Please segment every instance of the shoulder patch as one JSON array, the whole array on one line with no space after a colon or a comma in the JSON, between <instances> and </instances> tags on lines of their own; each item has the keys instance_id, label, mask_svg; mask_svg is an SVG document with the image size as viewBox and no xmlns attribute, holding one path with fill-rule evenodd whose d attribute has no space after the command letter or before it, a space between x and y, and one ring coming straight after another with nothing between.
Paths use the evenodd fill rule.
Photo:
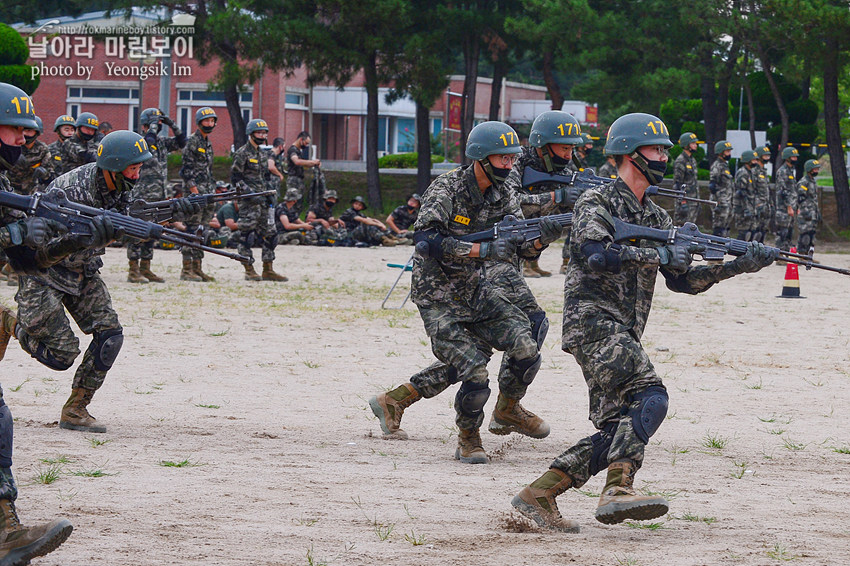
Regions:
<instances>
[{"instance_id":1,"label":"shoulder patch","mask_svg":"<svg viewBox=\"0 0 850 566\"><path fill-rule=\"evenodd\" d=\"M157 146L152 144L151 143L150 147L155 150L157 149Z\"/></svg>"},{"instance_id":2,"label":"shoulder patch","mask_svg":"<svg viewBox=\"0 0 850 566\"><path fill-rule=\"evenodd\" d=\"M453 220L458 223L465 225L469 225L471 220L470 219L460 215L456 215Z\"/></svg>"},{"instance_id":3,"label":"shoulder patch","mask_svg":"<svg viewBox=\"0 0 850 566\"><path fill-rule=\"evenodd\" d=\"M729 169L727 169L726 168L725 173L731 175L731 173Z\"/></svg>"},{"instance_id":4,"label":"shoulder patch","mask_svg":"<svg viewBox=\"0 0 850 566\"><path fill-rule=\"evenodd\" d=\"M258 163L258 160L256 159L250 158L248 161L251 163L256 163L254 164Z\"/></svg>"},{"instance_id":5,"label":"shoulder patch","mask_svg":"<svg viewBox=\"0 0 850 566\"><path fill-rule=\"evenodd\" d=\"M199 147L198 150L198 151L202 153L206 153L206 150L203 148Z\"/></svg>"},{"instance_id":6,"label":"shoulder patch","mask_svg":"<svg viewBox=\"0 0 850 566\"><path fill-rule=\"evenodd\" d=\"M54 159L60 161L62 160L60 156L55 154Z\"/></svg>"},{"instance_id":7,"label":"shoulder patch","mask_svg":"<svg viewBox=\"0 0 850 566\"><path fill-rule=\"evenodd\" d=\"M686 168L691 169L692 169L692 167L689 163L688 165L687 163Z\"/></svg>"}]
</instances>

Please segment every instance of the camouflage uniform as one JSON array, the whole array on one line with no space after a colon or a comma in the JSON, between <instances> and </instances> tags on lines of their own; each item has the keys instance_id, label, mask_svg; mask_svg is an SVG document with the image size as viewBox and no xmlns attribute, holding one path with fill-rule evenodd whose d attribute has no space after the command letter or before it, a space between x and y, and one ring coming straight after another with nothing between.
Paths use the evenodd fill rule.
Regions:
<instances>
[{"instance_id":1,"label":"camouflage uniform","mask_svg":"<svg viewBox=\"0 0 850 566\"><path fill-rule=\"evenodd\" d=\"M44 167L52 179L53 175L53 167L49 153L48 146L39 140L35 140L31 148L26 145L22 146L22 155L7 174L12 187L13 191L19 194L28 195L32 194L41 186L33 175L35 167Z\"/></svg>"},{"instance_id":2,"label":"camouflage uniform","mask_svg":"<svg viewBox=\"0 0 850 566\"><path fill-rule=\"evenodd\" d=\"M286 230L279 218L285 214L290 222L295 222L299 220L299 212L297 203L293 203L292 208L288 207L286 202L282 202L275 207L274 214L276 237L277 245L296 244L314 244L317 240L315 230L308 231L301 229Z\"/></svg>"},{"instance_id":3,"label":"camouflage uniform","mask_svg":"<svg viewBox=\"0 0 850 566\"><path fill-rule=\"evenodd\" d=\"M596 174L600 177L608 177L613 179L617 178L618 174L616 166L606 159L605 163L602 164Z\"/></svg>"},{"instance_id":4,"label":"camouflage uniform","mask_svg":"<svg viewBox=\"0 0 850 566\"><path fill-rule=\"evenodd\" d=\"M318 245L331 245L339 241L346 239L348 235L346 228L340 225L336 228L327 229L317 222L313 222L314 230L316 233ZM316 219L322 219L328 221L333 217L332 211L333 207L329 208L325 206L324 202L317 202L309 208L308 213L312 212Z\"/></svg>"},{"instance_id":5,"label":"camouflage uniform","mask_svg":"<svg viewBox=\"0 0 850 566\"><path fill-rule=\"evenodd\" d=\"M212 165L214 156L211 141L197 129L194 134L189 137L182 153L182 165L180 173L184 183L184 191L188 192L189 187L197 186L199 194L210 194L215 192L215 181L212 174ZM216 209L213 203L201 208L200 212L188 218L183 219L188 232L194 234L199 226L207 227ZM184 260L198 260L204 257L203 251L194 248L184 247L182 253Z\"/></svg>"},{"instance_id":6,"label":"camouflage uniform","mask_svg":"<svg viewBox=\"0 0 850 566\"><path fill-rule=\"evenodd\" d=\"M733 198L733 202L736 224L738 231L738 239L749 241L752 240L752 236L758 226L758 219L756 215L756 189L752 177L752 172L747 166L742 164L737 171L735 177L735 190Z\"/></svg>"},{"instance_id":7,"label":"camouflage uniform","mask_svg":"<svg viewBox=\"0 0 850 566\"><path fill-rule=\"evenodd\" d=\"M731 223L732 204L734 188L734 182L728 162L719 156L712 165L710 172L710 182L714 184L714 190L712 194L713 199L717 202L712 214L713 235L727 237L730 229Z\"/></svg>"},{"instance_id":8,"label":"camouflage uniform","mask_svg":"<svg viewBox=\"0 0 850 566\"><path fill-rule=\"evenodd\" d=\"M59 176L85 164L94 162L96 160L98 144L93 139L86 141L79 137L78 133L75 134L63 142L60 150L61 160L61 170L56 168L56 175Z\"/></svg>"},{"instance_id":9,"label":"camouflage uniform","mask_svg":"<svg viewBox=\"0 0 850 566\"><path fill-rule=\"evenodd\" d=\"M407 230L414 225L418 214L418 209L416 209L412 212L409 211L406 203L395 208L391 214L394 223L399 230Z\"/></svg>"},{"instance_id":10,"label":"camouflage uniform","mask_svg":"<svg viewBox=\"0 0 850 566\"><path fill-rule=\"evenodd\" d=\"M60 138L48 145L49 158L54 175L57 176L61 175L63 170L62 157L62 147L64 140L60 136Z\"/></svg>"},{"instance_id":11,"label":"camouflage uniform","mask_svg":"<svg viewBox=\"0 0 850 566\"><path fill-rule=\"evenodd\" d=\"M817 225L820 220L819 201L819 190L815 178L807 174L797 184L797 197L798 201L796 222L799 235L797 249L799 253L808 253L810 247L814 247Z\"/></svg>"},{"instance_id":12,"label":"camouflage uniform","mask_svg":"<svg viewBox=\"0 0 850 566\"><path fill-rule=\"evenodd\" d=\"M23 349L50 368L61 370L69 368L80 353L79 340L75 335L65 314L65 308L85 334L96 334L75 374L73 387L96 391L103 383L108 369L99 369L93 350L98 337L122 334L122 328L112 307L110 295L98 272L103 263L99 256L104 254L104 248L83 250L72 254L52 267L42 270L36 275L20 275L20 287L15 298L19 307L17 336ZM127 193L108 190L101 171L93 162L82 166L56 179L49 188L64 188L69 200L91 206L126 213L130 201Z\"/></svg>"},{"instance_id":13,"label":"camouflage uniform","mask_svg":"<svg viewBox=\"0 0 850 566\"><path fill-rule=\"evenodd\" d=\"M509 213L522 218L519 202L513 191L491 187L482 195L475 177L474 166L468 166L440 175L425 192L415 227L417 231L434 230L446 238L441 242L442 258L414 256L412 279L412 298L419 310L435 356L443 363L457 369L457 375L448 383L433 380L429 382L430 392L439 392L453 382L468 382L483 387L488 383L486 366L489 359L489 350L481 351L482 344L505 352L506 356L517 361L529 360L537 356L537 344L532 336L529 318L486 276L489 262L467 257L474 246L455 237L490 228ZM461 430L478 429L483 421L483 411L476 416L465 415L457 405L456 422ZM527 241L517 250L521 256L531 258L539 255ZM449 371L443 373L443 379L449 380Z\"/></svg>"},{"instance_id":14,"label":"camouflage uniform","mask_svg":"<svg viewBox=\"0 0 850 566\"><path fill-rule=\"evenodd\" d=\"M684 188L686 197L699 198L698 184L697 181L698 166L696 160L692 155L688 155L686 151L683 151L676 159L673 166L674 170L673 184L676 190ZM680 226L687 222L696 223L699 212L699 203L696 203L682 200L684 201L677 201L675 208L675 225Z\"/></svg>"},{"instance_id":15,"label":"camouflage uniform","mask_svg":"<svg viewBox=\"0 0 850 566\"><path fill-rule=\"evenodd\" d=\"M294 189L298 191L300 200L305 192L305 174L304 167L296 165L292 160L292 156L301 157L301 149L293 144L286 152L285 160L287 165L286 172L286 183L287 189Z\"/></svg>"},{"instance_id":16,"label":"camouflage uniform","mask_svg":"<svg viewBox=\"0 0 850 566\"><path fill-rule=\"evenodd\" d=\"M253 258L251 247L255 240L262 245L262 263L269 263L274 261L275 257L276 236L273 223L270 222L268 200L265 196L240 201L239 210L239 221L240 235L238 249L239 254ZM234 186L242 181L247 187L249 193L265 191L264 182L264 176L267 171L267 153L249 141L234 153L231 171L231 182Z\"/></svg>"},{"instance_id":17,"label":"camouflage uniform","mask_svg":"<svg viewBox=\"0 0 850 566\"><path fill-rule=\"evenodd\" d=\"M345 224L348 235L353 241L365 243L371 246L380 246L387 233L376 226L364 224L355 220L356 217L366 217L361 211L355 210L352 205L338 218Z\"/></svg>"},{"instance_id":18,"label":"camouflage uniform","mask_svg":"<svg viewBox=\"0 0 850 566\"><path fill-rule=\"evenodd\" d=\"M794 211L797 207L797 194L796 171L793 166L784 163L776 172L776 209L774 222L777 236L775 247L789 252L793 233L794 216L788 214L789 207Z\"/></svg>"},{"instance_id":19,"label":"camouflage uniform","mask_svg":"<svg viewBox=\"0 0 850 566\"><path fill-rule=\"evenodd\" d=\"M759 165L752 170L752 176L756 190L755 201L755 211L757 227L756 239L762 243L769 228L771 214L770 205L770 190L768 176L766 170L762 165L761 159Z\"/></svg>"},{"instance_id":20,"label":"camouflage uniform","mask_svg":"<svg viewBox=\"0 0 850 566\"><path fill-rule=\"evenodd\" d=\"M579 487L611 462L623 459L633 460L637 469L642 464L645 445L635 431L629 411L641 406L632 397L650 387L664 387L640 342L649 313L660 263L655 243L642 241L640 247L624 246L621 270L617 273L592 271L581 247L594 241L606 245L611 244L613 228L608 220L613 216L630 223L662 229L672 229L673 223L666 211L645 196L643 206L624 182L619 178L611 184L586 191L576 203L571 242L573 259L566 273L562 342L562 348L573 355L581 367L589 390L589 418L599 433L583 439L556 458L551 466L568 474L573 480L572 487ZM703 292L717 282L737 274L728 264L707 266L692 266L679 276L661 266L660 271L672 291L692 294ZM605 445L611 446L607 451L599 451Z\"/></svg>"}]
</instances>

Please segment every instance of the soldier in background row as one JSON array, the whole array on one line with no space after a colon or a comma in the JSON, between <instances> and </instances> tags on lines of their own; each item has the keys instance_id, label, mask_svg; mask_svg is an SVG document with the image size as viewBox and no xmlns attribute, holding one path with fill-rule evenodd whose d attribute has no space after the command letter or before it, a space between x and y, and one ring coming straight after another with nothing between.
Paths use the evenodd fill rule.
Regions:
<instances>
[{"instance_id":1,"label":"soldier in background row","mask_svg":"<svg viewBox=\"0 0 850 566\"><path fill-rule=\"evenodd\" d=\"M685 132L680 137L678 141L683 150L676 159L673 166L674 172L673 182L675 190L684 190L686 196L692 198L699 198L698 185L698 165L694 156L698 147L696 134L690 132ZM686 222L696 223L699 211L699 203L681 200L676 203L674 215L674 222L677 226L681 226Z\"/></svg>"},{"instance_id":2,"label":"soldier in background row","mask_svg":"<svg viewBox=\"0 0 850 566\"><path fill-rule=\"evenodd\" d=\"M785 147L782 152L783 163L776 172L776 199L774 220L776 235L776 241L775 246L789 252L792 240L797 203L796 163L799 156L798 150L794 147ZM807 253L802 251L799 253Z\"/></svg>"},{"instance_id":3,"label":"soldier in background row","mask_svg":"<svg viewBox=\"0 0 850 566\"><path fill-rule=\"evenodd\" d=\"M805 177L797 183L797 212L796 217L798 233L798 240L797 249L799 253L809 254L814 249L817 226L820 220L819 197L819 190L816 179L821 167L820 162L814 158L804 164Z\"/></svg>"},{"instance_id":4,"label":"soldier in background row","mask_svg":"<svg viewBox=\"0 0 850 566\"><path fill-rule=\"evenodd\" d=\"M714 149L716 158L711 167L709 181L709 190L712 197L717 203L712 212L712 233L717 236L728 237L731 228L733 195L735 190L735 181L730 169L729 161L733 148L731 143L725 140L716 142Z\"/></svg>"},{"instance_id":5,"label":"soldier in background row","mask_svg":"<svg viewBox=\"0 0 850 566\"><path fill-rule=\"evenodd\" d=\"M75 134L63 142L60 152L61 158L61 168L56 170L57 177L87 163L95 162L98 143L94 140L99 124L97 116L89 112L82 112L75 121Z\"/></svg>"},{"instance_id":6,"label":"soldier in background row","mask_svg":"<svg viewBox=\"0 0 850 566\"><path fill-rule=\"evenodd\" d=\"M61 115L55 121L53 130L58 136L57 140L48 145L53 172L57 176L63 172L61 148L65 140L73 136L75 132L75 119L69 115Z\"/></svg>"},{"instance_id":7,"label":"soldier in background row","mask_svg":"<svg viewBox=\"0 0 850 566\"><path fill-rule=\"evenodd\" d=\"M286 182L288 190L293 189L298 191L301 199L305 193L305 167L321 167L321 161L317 160L309 159L309 153L312 140L308 132L303 131L298 134L296 139L286 152L287 176ZM315 203L309 203L309 206Z\"/></svg>"},{"instance_id":8,"label":"soldier in background row","mask_svg":"<svg viewBox=\"0 0 850 566\"><path fill-rule=\"evenodd\" d=\"M770 161L771 154L767 145L753 150L757 158L756 165L751 171L756 192L755 197L755 216L756 228L752 239L763 243L766 235L769 229L770 222L772 217L769 181L769 176L766 170L766 166Z\"/></svg>"},{"instance_id":9,"label":"soldier in background row","mask_svg":"<svg viewBox=\"0 0 850 566\"><path fill-rule=\"evenodd\" d=\"M51 162L48 146L37 138L43 133L43 124L41 119L36 115L37 128L25 128L23 132L25 140L20 157L7 174L14 192L25 195L29 195L40 189L44 188L54 177L53 166Z\"/></svg>"},{"instance_id":10,"label":"soldier in background row","mask_svg":"<svg viewBox=\"0 0 850 566\"><path fill-rule=\"evenodd\" d=\"M751 242L758 227L758 220L756 205L756 189L753 177L758 166L755 151L747 150L742 153L735 177L735 190L733 196L733 206L736 226L738 231L737 239Z\"/></svg>"}]
</instances>

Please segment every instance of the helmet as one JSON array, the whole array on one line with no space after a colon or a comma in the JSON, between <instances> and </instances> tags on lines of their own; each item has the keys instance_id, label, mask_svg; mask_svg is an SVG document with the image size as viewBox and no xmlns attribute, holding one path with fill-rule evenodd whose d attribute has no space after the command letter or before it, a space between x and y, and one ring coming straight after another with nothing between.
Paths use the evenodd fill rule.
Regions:
<instances>
[{"instance_id":1,"label":"helmet","mask_svg":"<svg viewBox=\"0 0 850 566\"><path fill-rule=\"evenodd\" d=\"M74 125L77 127L85 126L97 130L99 125L99 121L96 115L92 113L88 112L83 112L78 116Z\"/></svg>"},{"instance_id":2,"label":"helmet","mask_svg":"<svg viewBox=\"0 0 850 566\"><path fill-rule=\"evenodd\" d=\"M54 123L54 127L53 131L55 132L62 126L66 125L75 126L75 121L73 117L66 114L67 115L62 115L57 118Z\"/></svg>"},{"instance_id":3,"label":"helmet","mask_svg":"<svg viewBox=\"0 0 850 566\"><path fill-rule=\"evenodd\" d=\"M230 184L222 180L217 180L216 183L216 192L220 189L225 191L229 191L230 189Z\"/></svg>"},{"instance_id":4,"label":"helmet","mask_svg":"<svg viewBox=\"0 0 850 566\"><path fill-rule=\"evenodd\" d=\"M352 205L354 202L358 202L364 205L364 209L368 207L368 206L365 200L362 196L356 196L350 201Z\"/></svg>"},{"instance_id":5,"label":"helmet","mask_svg":"<svg viewBox=\"0 0 850 566\"><path fill-rule=\"evenodd\" d=\"M594 142L592 138L589 134L583 132L581 133L582 143L585 144L594 144Z\"/></svg>"},{"instance_id":6,"label":"helmet","mask_svg":"<svg viewBox=\"0 0 850 566\"><path fill-rule=\"evenodd\" d=\"M518 154L522 152L517 133L513 128L503 122L493 121L488 121L477 125L470 131L467 141L465 154L467 158L480 161L490 155L511 154Z\"/></svg>"},{"instance_id":7,"label":"helmet","mask_svg":"<svg viewBox=\"0 0 850 566\"><path fill-rule=\"evenodd\" d=\"M755 150L747 150L741 153L741 161L745 163L749 163L754 160L757 159L758 155Z\"/></svg>"},{"instance_id":8,"label":"helmet","mask_svg":"<svg viewBox=\"0 0 850 566\"><path fill-rule=\"evenodd\" d=\"M326 190L324 194L324 198L333 198L338 199L338 196L337 191L333 190Z\"/></svg>"},{"instance_id":9,"label":"helmet","mask_svg":"<svg viewBox=\"0 0 850 566\"><path fill-rule=\"evenodd\" d=\"M250 136L253 132L264 130L268 132L269 128L267 123L261 119L254 119L249 121L246 127L246 135Z\"/></svg>"},{"instance_id":10,"label":"helmet","mask_svg":"<svg viewBox=\"0 0 850 566\"><path fill-rule=\"evenodd\" d=\"M159 121L163 114L158 108L148 108L143 110L140 117L140 125L144 126L145 125L149 126L154 123Z\"/></svg>"},{"instance_id":11,"label":"helmet","mask_svg":"<svg viewBox=\"0 0 850 566\"><path fill-rule=\"evenodd\" d=\"M759 148L758 149L758 154L760 157L763 156L770 156L771 154L770 148L767 146L763 146Z\"/></svg>"},{"instance_id":12,"label":"helmet","mask_svg":"<svg viewBox=\"0 0 850 566\"><path fill-rule=\"evenodd\" d=\"M696 143L698 138L694 133L690 132L685 132L679 137L678 143L681 147L685 148L692 143Z\"/></svg>"},{"instance_id":13,"label":"helmet","mask_svg":"<svg viewBox=\"0 0 850 566\"><path fill-rule=\"evenodd\" d=\"M210 107L203 107L196 112L195 119L196 124L198 124L203 120L207 118L214 118L217 124L217 116L214 110Z\"/></svg>"},{"instance_id":14,"label":"helmet","mask_svg":"<svg viewBox=\"0 0 850 566\"><path fill-rule=\"evenodd\" d=\"M96 163L99 168L115 172L120 172L134 164L144 162L152 157L144 138L133 132L125 130L117 130L106 135L98 146Z\"/></svg>"},{"instance_id":15,"label":"helmet","mask_svg":"<svg viewBox=\"0 0 850 566\"><path fill-rule=\"evenodd\" d=\"M299 189L291 188L286 191L283 201L296 201L300 200L301 196Z\"/></svg>"},{"instance_id":16,"label":"helmet","mask_svg":"<svg viewBox=\"0 0 850 566\"><path fill-rule=\"evenodd\" d=\"M605 155L624 155L633 153L638 147L652 145L662 145L669 148L673 145L669 138L669 132L665 124L658 117L644 113L631 113L620 117L610 126L605 146Z\"/></svg>"},{"instance_id":17,"label":"helmet","mask_svg":"<svg viewBox=\"0 0 850 566\"><path fill-rule=\"evenodd\" d=\"M0 83L0 125L18 126L35 129L36 127L34 108L32 100L24 91L17 87L6 83Z\"/></svg>"},{"instance_id":18,"label":"helmet","mask_svg":"<svg viewBox=\"0 0 850 566\"><path fill-rule=\"evenodd\" d=\"M787 160L795 156L799 156L799 151L794 147L785 147L782 152L781 156L783 160Z\"/></svg>"},{"instance_id":19,"label":"helmet","mask_svg":"<svg viewBox=\"0 0 850 566\"><path fill-rule=\"evenodd\" d=\"M558 110L559 111L546 111L537 116L532 125L528 144L533 147L541 147L549 143L578 145L583 143L580 126L578 122L574 116L566 112Z\"/></svg>"},{"instance_id":20,"label":"helmet","mask_svg":"<svg viewBox=\"0 0 850 566\"><path fill-rule=\"evenodd\" d=\"M36 116L35 115L36 128L34 128L39 134L43 134L43 123L40 117Z\"/></svg>"},{"instance_id":21,"label":"helmet","mask_svg":"<svg viewBox=\"0 0 850 566\"><path fill-rule=\"evenodd\" d=\"M716 143L714 147L714 153L717 154L721 153L724 151L732 149L732 145L729 141L721 140Z\"/></svg>"},{"instance_id":22,"label":"helmet","mask_svg":"<svg viewBox=\"0 0 850 566\"><path fill-rule=\"evenodd\" d=\"M808 173L815 169L819 169L821 166L820 162L816 159L812 159L806 161L804 165L805 172Z\"/></svg>"},{"instance_id":23,"label":"helmet","mask_svg":"<svg viewBox=\"0 0 850 566\"><path fill-rule=\"evenodd\" d=\"M420 194L416 193L414 193L409 197L416 200L421 203L422 202L422 198Z\"/></svg>"}]
</instances>

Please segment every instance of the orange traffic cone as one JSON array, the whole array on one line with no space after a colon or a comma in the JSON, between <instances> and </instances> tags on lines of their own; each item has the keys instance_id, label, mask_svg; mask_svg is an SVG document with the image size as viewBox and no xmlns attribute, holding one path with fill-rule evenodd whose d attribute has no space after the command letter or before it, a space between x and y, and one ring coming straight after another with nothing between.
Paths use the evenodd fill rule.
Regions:
<instances>
[{"instance_id":1,"label":"orange traffic cone","mask_svg":"<svg viewBox=\"0 0 850 566\"><path fill-rule=\"evenodd\" d=\"M799 280L798 265L789 262L786 267L786 271L784 284L782 288L782 292L779 298L806 298L800 295L800 285ZM796 253L796 248L791 246L790 251L792 253Z\"/></svg>"}]
</instances>

